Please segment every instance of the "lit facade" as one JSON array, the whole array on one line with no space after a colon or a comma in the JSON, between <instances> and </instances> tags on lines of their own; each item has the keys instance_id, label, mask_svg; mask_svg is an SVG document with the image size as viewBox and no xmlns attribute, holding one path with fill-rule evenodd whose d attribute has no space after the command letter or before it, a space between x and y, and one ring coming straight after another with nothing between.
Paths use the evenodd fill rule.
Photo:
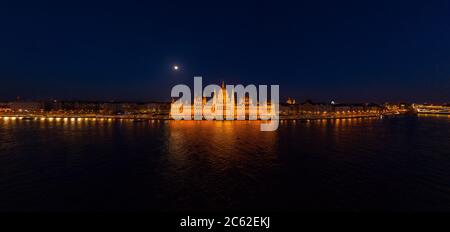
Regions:
<instances>
[{"instance_id":1,"label":"lit facade","mask_svg":"<svg viewBox=\"0 0 450 232\"><path fill-rule=\"evenodd\" d=\"M443 105L425 104L414 104L413 106L414 110L418 113L431 114L450 114L450 104Z\"/></svg>"},{"instance_id":2,"label":"lit facade","mask_svg":"<svg viewBox=\"0 0 450 232\"><path fill-rule=\"evenodd\" d=\"M224 83L223 81L219 92L214 91L213 96L209 101L206 97L194 97L194 102L189 106L189 102L172 101L171 107L170 118L178 117L180 118L184 116L185 121L194 119L199 120L207 119L226 120L253 120L264 119L262 120L273 118L276 114L274 105L272 105L270 101L266 101L260 104L256 100L246 96L238 100L233 89L229 95L228 94ZM200 112L201 118L198 115L196 118L196 112ZM188 113L184 112L188 107Z\"/></svg>"}]
</instances>

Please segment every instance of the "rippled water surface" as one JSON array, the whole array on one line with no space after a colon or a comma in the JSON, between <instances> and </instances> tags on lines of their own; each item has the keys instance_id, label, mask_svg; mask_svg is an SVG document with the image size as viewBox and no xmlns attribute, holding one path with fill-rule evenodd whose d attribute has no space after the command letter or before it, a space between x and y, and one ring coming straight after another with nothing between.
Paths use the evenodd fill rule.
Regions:
<instances>
[{"instance_id":1,"label":"rippled water surface","mask_svg":"<svg viewBox=\"0 0 450 232\"><path fill-rule=\"evenodd\" d=\"M422 117L407 116L398 118L301 121L283 121L276 132L259 132L259 122L153 121L138 123L127 121L32 121L0 119L0 211L173 211L193 210L197 211L256 210L281 211L338 210L352 211L373 210L413 210L450 211L450 117Z\"/></svg>"}]
</instances>

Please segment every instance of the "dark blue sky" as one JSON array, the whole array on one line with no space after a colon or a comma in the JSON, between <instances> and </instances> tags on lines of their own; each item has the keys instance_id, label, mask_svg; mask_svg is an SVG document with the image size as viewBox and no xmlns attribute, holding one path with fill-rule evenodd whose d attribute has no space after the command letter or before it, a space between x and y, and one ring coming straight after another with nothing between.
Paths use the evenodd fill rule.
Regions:
<instances>
[{"instance_id":1,"label":"dark blue sky","mask_svg":"<svg viewBox=\"0 0 450 232\"><path fill-rule=\"evenodd\" d=\"M49 98L68 99L135 100L168 100L172 86L179 83L192 84L194 75L203 75L205 84L223 80L231 84L279 84L282 98L292 96L302 101L308 98L319 101L361 102L374 101L445 102L450 101L450 6L448 1L308 1L296 3L282 3L278 1L252 1L236 3L212 1L202 3L163 1L168 3L121 1L89 2L75 1L44 2L36 1L1 1L0 6L0 76L1 80L0 99L13 99L17 96L27 99L42 99ZM180 72L175 72L170 68L174 63L181 66Z\"/></svg>"}]
</instances>

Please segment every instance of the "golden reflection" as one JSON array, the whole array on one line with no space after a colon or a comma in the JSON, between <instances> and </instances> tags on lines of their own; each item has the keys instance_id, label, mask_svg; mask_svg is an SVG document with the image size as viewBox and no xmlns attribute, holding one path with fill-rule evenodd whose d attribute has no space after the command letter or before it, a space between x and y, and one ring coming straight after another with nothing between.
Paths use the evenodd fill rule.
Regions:
<instances>
[{"instance_id":1,"label":"golden reflection","mask_svg":"<svg viewBox=\"0 0 450 232\"><path fill-rule=\"evenodd\" d=\"M334 120L333 121L333 122L336 128L339 128L341 125L341 119L336 119Z\"/></svg>"},{"instance_id":2,"label":"golden reflection","mask_svg":"<svg viewBox=\"0 0 450 232\"><path fill-rule=\"evenodd\" d=\"M234 165L253 159L255 155L274 154L270 152L275 148L277 141L277 131L271 132L261 132L260 127L261 121L167 121L168 129L168 159L174 167L172 168L181 169L189 164L189 162L196 162L200 160L209 164L218 169L226 169L230 168ZM269 155L260 158L271 159L277 158ZM252 148L257 150L248 150Z\"/></svg>"},{"instance_id":3,"label":"golden reflection","mask_svg":"<svg viewBox=\"0 0 450 232\"><path fill-rule=\"evenodd\" d=\"M450 118L450 114L432 114L420 113L416 115L419 117L426 118Z\"/></svg>"}]
</instances>

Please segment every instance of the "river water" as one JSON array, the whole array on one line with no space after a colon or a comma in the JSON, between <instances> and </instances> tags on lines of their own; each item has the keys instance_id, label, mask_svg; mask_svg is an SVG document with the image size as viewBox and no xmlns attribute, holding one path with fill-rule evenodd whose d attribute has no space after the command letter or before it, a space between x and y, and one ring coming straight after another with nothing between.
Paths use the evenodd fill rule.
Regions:
<instances>
[{"instance_id":1,"label":"river water","mask_svg":"<svg viewBox=\"0 0 450 232\"><path fill-rule=\"evenodd\" d=\"M277 132L259 132L259 122L241 121L153 121L137 123L130 121L95 121L91 120L75 121L34 121L0 119L0 211L182 211L368 211L450 211L450 116L402 116L391 118L374 118L298 121L282 121Z\"/></svg>"}]
</instances>

